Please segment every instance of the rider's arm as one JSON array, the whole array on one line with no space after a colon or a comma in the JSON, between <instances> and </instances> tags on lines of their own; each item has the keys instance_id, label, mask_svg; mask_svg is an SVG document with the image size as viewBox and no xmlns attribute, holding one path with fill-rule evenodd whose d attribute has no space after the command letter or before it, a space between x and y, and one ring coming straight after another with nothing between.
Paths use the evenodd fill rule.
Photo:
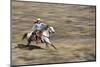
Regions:
<instances>
[{"instance_id":1,"label":"rider's arm","mask_svg":"<svg viewBox=\"0 0 100 67\"><path fill-rule=\"evenodd\" d=\"M36 25L34 23L32 29L33 31L36 27Z\"/></svg>"},{"instance_id":2,"label":"rider's arm","mask_svg":"<svg viewBox=\"0 0 100 67\"><path fill-rule=\"evenodd\" d=\"M43 26L44 24L44 26L48 24L42 23Z\"/></svg>"}]
</instances>

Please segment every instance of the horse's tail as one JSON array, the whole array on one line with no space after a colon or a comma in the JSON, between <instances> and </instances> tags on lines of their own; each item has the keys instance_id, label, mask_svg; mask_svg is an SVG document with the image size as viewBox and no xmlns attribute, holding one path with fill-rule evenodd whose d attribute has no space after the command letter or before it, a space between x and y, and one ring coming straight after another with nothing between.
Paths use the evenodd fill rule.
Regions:
<instances>
[{"instance_id":1,"label":"horse's tail","mask_svg":"<svg viewBox=\"0 0 100 67\"><path fill-rule=\"evenodd\" d=\"M22 40L26 38L25 37L27 36L27 33L25 33L22 38Z\"/></svg>"}]
</instances>

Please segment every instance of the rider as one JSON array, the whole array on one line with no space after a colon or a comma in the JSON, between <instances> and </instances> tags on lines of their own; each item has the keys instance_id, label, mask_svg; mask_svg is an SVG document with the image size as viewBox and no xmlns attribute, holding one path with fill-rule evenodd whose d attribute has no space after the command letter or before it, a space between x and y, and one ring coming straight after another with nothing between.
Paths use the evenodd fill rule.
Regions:
<instances>
[{"instance_id":1,"label":"rider","mask_svg":"<svg viewBox=\"0 0 100 67\"><path fill-rule=\"evenodd\" d=\"M36 22L34 22L32 29L33 31L37 30L42 31L47 24L43 23L39 17Z\"/></svg>"},{"instance_id":2,"label":"rider","mask_svg":"<svg viewBox=\"0 0 100 67\"><path fill-rule=\"evenodd\" d=\"M34 22L32 29L35 34L38 35L36 34L40 33L42 37L42 33L45 28L47 25L48 24L43 23L39 17L36 21L37 22Z\"/></svg>"}]
</instances>

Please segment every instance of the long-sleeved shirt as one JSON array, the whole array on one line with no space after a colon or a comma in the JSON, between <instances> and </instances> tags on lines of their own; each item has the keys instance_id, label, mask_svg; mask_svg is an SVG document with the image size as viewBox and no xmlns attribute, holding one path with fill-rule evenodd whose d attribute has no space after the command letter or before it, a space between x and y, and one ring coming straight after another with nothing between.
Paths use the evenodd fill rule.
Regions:
<instances>
[{"instance_id":1,"label":"long-sleeved shirt","mask_svg":"<svg viewBox=\"0 0 100 67\"><path fill-rule=\"evenodd\" d=\"M42 23L37 23L33 24L32 30L43 30L46 26L46 24L41 22Z\"/></svg>"}]
</instances>

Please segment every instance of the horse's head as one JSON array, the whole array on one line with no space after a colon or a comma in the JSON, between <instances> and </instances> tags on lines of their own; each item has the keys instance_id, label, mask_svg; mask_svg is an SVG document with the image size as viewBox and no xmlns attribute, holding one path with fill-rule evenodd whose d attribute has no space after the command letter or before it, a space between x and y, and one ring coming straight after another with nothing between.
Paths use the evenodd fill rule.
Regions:
<instances>
[{"instance_id":1,"label":"horse's head","mask_svg":"<svg viewBox=\"0 0 100 67\"><path fill-rule=\"evenodd\" d=\"M51 33L55 33L55 31L53 27L49 27L49 29Z\"/></svg>"}]
</instances>

